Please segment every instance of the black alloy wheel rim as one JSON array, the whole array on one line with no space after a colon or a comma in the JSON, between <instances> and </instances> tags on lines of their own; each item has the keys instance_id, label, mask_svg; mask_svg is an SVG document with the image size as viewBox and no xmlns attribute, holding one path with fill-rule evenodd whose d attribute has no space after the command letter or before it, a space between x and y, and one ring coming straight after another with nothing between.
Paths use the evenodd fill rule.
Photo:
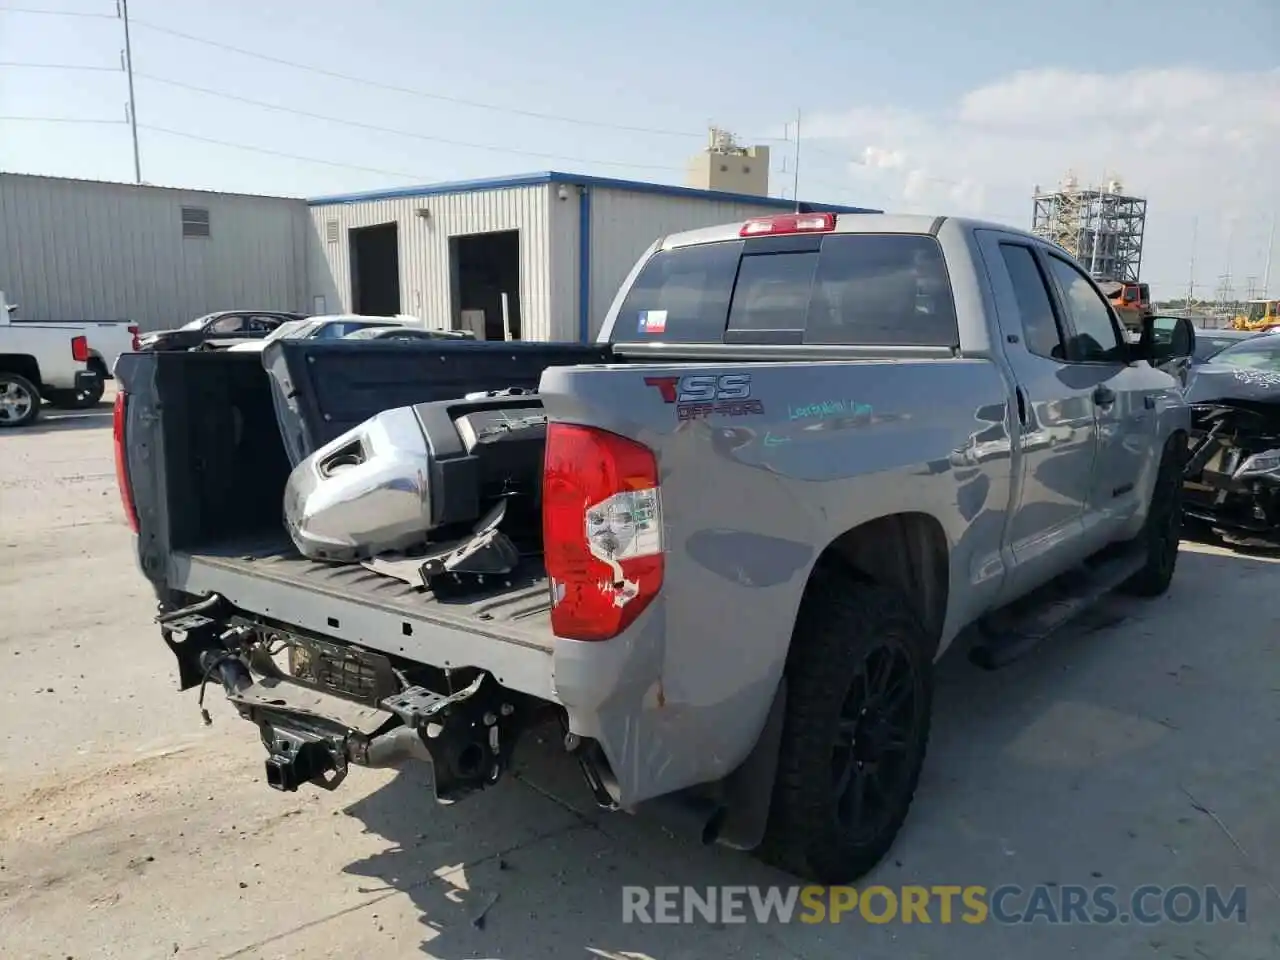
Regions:
<instances>
[{"instance_id":1,"label":"black alloy wheel rim","mask_svg":"<svg viewBox=\"0 0 1280 960\"><path fill-rule=\"evenodd\" d=\"M910 786L921 718L919 708L920 687L917 667L900 643L885 640L866 653L851 684L839 717L832 760L836 821L842 832L853 842L866 842L883 830L901 806L903 796Z\"/></svg>"}]
</instances>

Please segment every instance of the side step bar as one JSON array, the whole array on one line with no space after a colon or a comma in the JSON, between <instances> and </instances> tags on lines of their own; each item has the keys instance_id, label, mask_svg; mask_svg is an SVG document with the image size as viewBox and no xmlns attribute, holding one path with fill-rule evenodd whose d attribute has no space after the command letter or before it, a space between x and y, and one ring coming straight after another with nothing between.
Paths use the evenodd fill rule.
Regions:
<instances>
[{"instance_id":1,"label":"side step bar","mask_svg":"<svg viewBox=\"0 0 1280 960\"><path fill-rule=\"evenodd\" d=\"M969 661L984 669L994 670L1009 664L1025 655L1140 570L1145 562L1145 555L1141 550L1131 549L1124 553L1082 568L1035 591L1027 597L981 621L980 626L984 639L970 650Z\"/></svg>"}]
</instances>

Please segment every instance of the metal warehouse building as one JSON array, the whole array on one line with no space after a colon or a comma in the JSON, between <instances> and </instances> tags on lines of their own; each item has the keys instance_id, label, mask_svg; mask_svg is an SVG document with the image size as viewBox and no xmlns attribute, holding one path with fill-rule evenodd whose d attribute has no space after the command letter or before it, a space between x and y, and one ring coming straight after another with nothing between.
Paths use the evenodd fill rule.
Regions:
<instances>
[{"instance_id":1,"label":"metal warehouse building","mask_svg":"<svg viewBox=\"0 0 1280 960\"><path fill-rule=\"evenodd\" d=\"M21 318L35 322L73 322L129 318L146 330L171 327L213 310L230 308L297 309L308 302L307 255L311 225L305 200L0 173L0 290L21 307Z\"/></svg>"},{"instance_id":2,"label":"metal warehouse building","mask_svg":"<svg viewBox=\"0 0 1280 960\"><path fill-rule=\"evenodd\" d=\"M619 286L649 244L664 234L798 209L792 200L552 172L312 199L309 203L314 232L308 267L313 312L406 313L422 318L429 327L468 326L487 339L586 340L596 334ZM800 203L800 212L866 213L879 211L816 203Z\"/></svg>"}]
</instances>

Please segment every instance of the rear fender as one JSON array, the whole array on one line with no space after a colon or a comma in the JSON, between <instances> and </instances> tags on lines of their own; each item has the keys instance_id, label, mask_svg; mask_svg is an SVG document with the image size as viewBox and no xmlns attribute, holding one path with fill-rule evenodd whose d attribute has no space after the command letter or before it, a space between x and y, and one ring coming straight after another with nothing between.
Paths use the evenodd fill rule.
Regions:
<instances>
[{"instance_id":1,"label":"rear fender","mask_svg":"<svg viewBox=\"0 0 1280 960\"><path fill-rule=\"evenodd\" d=\"M664 588L623 635L604 642L555 641L553 673L557 697L566 707L572 732L598 741L616 777L619 804L626 807L691 786L722 781L747 760L760 737L783 675L795 621L809 576L824 551L843 534L880 517L921 513L936 519L946 551L928 618L941 642L951 635L969 606L983 605L1002 584L999 547L1009 497L1011 449L1006 428L1006 388L1000 372L989 361L900 359L888 361L657 364L557 367L544 373L539 390L549 421L591 425L639 441L658 453L665 548ZM933 392L927 405L902 383L927 378ZM940 598L961 596L963 606Z\"/></svg>"}]
</instances>

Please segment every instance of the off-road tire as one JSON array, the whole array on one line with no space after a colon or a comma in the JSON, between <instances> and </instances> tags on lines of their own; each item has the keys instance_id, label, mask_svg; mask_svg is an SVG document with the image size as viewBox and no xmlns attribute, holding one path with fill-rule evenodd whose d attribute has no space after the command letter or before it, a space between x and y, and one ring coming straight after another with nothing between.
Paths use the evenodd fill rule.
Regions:
<instances>
[{"instance_id":1,"label":"off-road tire","mask_svg":"<svg viewBox=\"0 0 1280 960\"><path fill-rule=\"evenodd\" d=\"M7 429L14 429L30 425L38 419L41 409L41 397L40 392L30 380L16 373L0 371L0 393L4 392L5 388L11 385L29 396L31 402L27 411L23 416L12 420L0 418L0 430Z\"/></svg>"},{"instance_id":2,"label":"off-road tire","mask_svg":"<svg viewBox=\"0 0 1280 960\"><path fill-rule=\"evenodd\" d=\"M904 822L914 795L927 747L933 695L933 643L903 596L889 588L857 581L839 571L817 571L808 588L796 624L787 663L787 705L767 835L759 854L763 860L800 877L825 884L851 883L872 869L888 852ZM837 737L852 710L856 718L860 703L867 704L865 681L886 648L893 651L891 662L909 666L910 707L898 709L910 715L911 733L902 737L903 750L888 753L895 765L891 768L876 764L877 771L893 771L894 791L876 819L852 817L868 831L860 836L838 820L837 768L854 753L837 746ZM892 690L882 701L899 698ZM858 809L865 812L867 792Z\"/></svg>"},{"instance_id":3,"label":"off-road tire","mask_svg":"<svg viewBox=\"0 0 1280 960\"><path fill-rule=\"evenodd\" d=\"M1175 571L1182 531L1183 497L1183 469L1185 446L1178 437L1166 444L1161 460L1146 521L1137 539L1146 555L1145 564L1137 573L1120 585L1119 591L1133 596L1154 597L1167 592Z\"/></svg>"}]
</instances>

